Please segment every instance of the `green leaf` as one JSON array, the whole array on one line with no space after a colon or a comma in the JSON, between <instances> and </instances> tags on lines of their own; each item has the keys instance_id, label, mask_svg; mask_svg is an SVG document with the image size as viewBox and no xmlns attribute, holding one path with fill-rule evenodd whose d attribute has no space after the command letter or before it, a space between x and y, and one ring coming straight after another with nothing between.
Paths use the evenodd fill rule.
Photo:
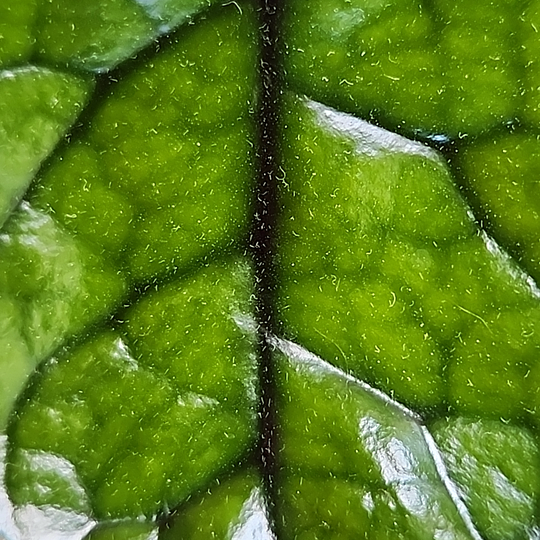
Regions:
<instances>
[{"instance_id":1,"label":"green leaf","mask_svg":"<svg viewBox=\"0 0 540 540\"><path fill-rule=\"evenodd\" d=\"M0 224L3 224L5 220L30 183L41 162L52 150L66 130L73 122L85 104L92 85L84 78L73 76L68 74L30 66L13 70L6 70L0 73L0 159L2 163L0 174Z\"/></svg>"},{"instance_id":2,"label":"green leaf","mask_svg":"<svg viewBox=\"0 0 540 540\"><path fill-rule=\"evenodd\" d=\"M123 330L101 332L63 357L53 358L45 365L33 398L18 411L19 420L12 434L13 452L10 458L11 496L15 504L57 505L79 511L91 510L97 519L156 514L164 505L173 506L209 481L232 460L246 454L255 437L255 412L257 389L253 346L231 319L249 315L250 281L245 268L228 263L199 273L186 283L174 283L154 291L125 313ZM55 465L58 457L76 465L75 477L63 487L64 468ZM228 312L232 302L236 304L234 313ZM185 358L182 363L174 362L178 357Z\"/></svg>"},{"instance_id":3,"label":"green leaf","mask_svg":"<svg viewBox=\"0 0 540 540\"><path fill-rule=\"evenodd\" d=\"M65 0L61 2L47 2L37 11L35 25L36 52L39 59L53 64L66 63L74 67L98 71L105 71L148 44L160 34L168 31L175 26L188 20L205 7L215 3L211 0L143 0L136 2L129 0L100 0L90 3L81 3L74 0Z\"/></svg>"},{"instance_id":4,"label":"green leaf","mask_svg":"<svg viewBox=\"0 0 540 540\"><path fill-rule=\"evenodd\" d=\"M261 485L255 470L241 470L233 476L210 486L206 491L187 502L181 509L181 518L174 521L170 528L165 529L161 537L164 540L202 540L208 538L237 538L270 537L269 525L267 520L264 497Z\"/></svg>"},{"instance_id":5,"label":"green leaf","mask_svg":"<svg viewBox=\"0 0 540 540\"><path fill-rule=\"evenodd\" d=\"M29 200L14 214L0 240L1 278L4 285L2 300L9 315L2 323L6 337L3 345L13 352L9 378L3 381L0 424L4 424L14 397L30 371L68 336L105 317L125 299L126 289L144 280L194 264L213 250L233 245L248 228L249 189L252 157L253 122L249 115L254 83L250 68L256 59L250 21L241 26L235 9L226 10L226 17L215 16L202 32L190 28L183 39L121 83L96 113L89 130L56 156L43 171ZM217 110L209 109L199 93L220 103ZM167 84L159 85L162 74L172 73ZM229 34L228 46L219 46L225 33ZM168 107L156 107L155 103L168 103ZM207 49L201 49L201 40L205 40ZM223 62L230 68L222 74Z\"/></svg>"},{"instance_id":6,"label":"green leaf","mask_svg":"<svg viewBox=\"0 0 540 540\"><path fill-rule=\"evenodd\" d=\"M101 0L88 5L73 0L31 1L0 6L0 221L8 217L0 234L0 429L8 499L0 492L0 537L17 538L168 540L174 538L434 538L507 540L538 537L539 292L533 279L538 273L535 173L537 136L536 1L468 3L360 0L286 3L279 33L285 44L282 70L287 89L276 87L270 118L262 119L268 84L279 85L268 69L264 43L270 36L253 3L200 0ZM276 281L271 281L254 244L267 233ZM278 193L256 184L269 150ZM268 121L275 121L276 142L269 141ZM257 215L264 207L279 207L275 215Z\"/></svg>"},{"instance_id":7,"label":"green leaf","mask_svg":"<svg viewBox=\"0 0 540 540\"><path fill-rule=\"evenodd\" d=\"M484 530L487 538L504 538L527 537L526 525L534 520L534 503L538 496L538 485L536 480L539 466L538 449L531 433L513 426L502 426L498 423L488 420L472 420L460 418L437 421L432 428L435 440L439 443L448 465L449 471L455 479L467 503L478 522L479 527Z\"/></svg>"},{"instance_id":8,"label":"green leaf","mask_svg":"<svg viewBox=\"0 0 540 540\"><path fill-rule=\"evenodd\" d=\"M120 523L108 524L102 527L98 527L92 530L85 538L85 540L155 540L157 537L157 532L152 524L135 522L134 523L118 522Z\"/></svg>"},{"instance_id":9,"label":"green leaf","mask_svg":"<svg viewBox=\"0 0 540 540\"><path fill-rule=\"evenodd\" d=\"M283 356L278 359L280 374L278 409L282 421L280 454L283 465L278 474L279 494L278 505L284 537L299 538L436 538L440 533L452 538L479 538L461 502L448 487L440 456L427 430L419 425L415 415L398 404L290 342L276 341L276 347ZM319 499L325 493L324 502Z\"/></svg>"},{"instance_id":10,"label":"green leaf","mask_svg":"<svg viewBox=\"0 0 540 540\"><path fill-rule=\"evenodd\" d=\"M520 41L534 26L534 20L529 13L523 13L526 2L519 0L504 2L481 0L471 4L463 0L448 2L441 0L423 3L412 0L339 0L307 2L291 0L286 15L287 52L285 66L296 88L316 99L345 110L384 119L386 123L409 133L417 132L448 137L480 133L519 114L522 104L519 78L525 64L532 75L536 70L520 57ZM534 46L523 46L526 56L534 58L538 40L530 36ZM538 3L533 0L529 9L533 11Z\"/></svg>"},{"instance_id":11,"label":"green leaf","mask_svg":"<svg viewBox=\"0 0 540 540\"><path fill-rule=\"evenodd\" d=\"M493 242L477 230L440 157L422 144L414 143L311 101L287 102L284 168L288 175L282 197L284 204L280 232L283 248L280 256L278 305L288 333L308 349L359 377L377 385L400 401L416 408L524 420L532 406L527 376L536 369L540 338L534 330L540 322L540 308L536 295L525 276Z\"/></svg>"}]
</instances>

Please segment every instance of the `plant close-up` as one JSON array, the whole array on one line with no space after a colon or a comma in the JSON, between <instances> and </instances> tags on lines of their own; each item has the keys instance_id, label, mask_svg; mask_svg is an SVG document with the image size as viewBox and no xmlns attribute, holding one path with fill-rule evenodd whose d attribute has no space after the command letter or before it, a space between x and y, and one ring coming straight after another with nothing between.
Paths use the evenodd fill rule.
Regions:
<instances>
[{"instance_id":1,"label":"plant close-up","mask_svg":"<svg viewBox=\"0 0 540 540\"><path fill-rule=\"evenodd\" d=\"M172 540L176 539L281 540L354 539L383 540L539 540L540 532L540 0L157 0L2 0L0 10L0 540Z\"/></svg>"}]
</instances>

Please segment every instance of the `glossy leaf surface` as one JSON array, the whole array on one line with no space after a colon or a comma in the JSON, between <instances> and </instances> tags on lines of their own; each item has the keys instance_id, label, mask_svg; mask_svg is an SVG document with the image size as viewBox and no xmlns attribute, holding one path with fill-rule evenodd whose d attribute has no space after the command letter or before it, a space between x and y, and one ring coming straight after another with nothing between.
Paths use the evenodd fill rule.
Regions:
<instances>
[{"instance_id":1,"label":"glossy leaf surface","mask_svg":"<svg viewBox=\"0 0 540 540\"><path fill-rule=\"evenodd\" d=\"M408 1L287 2L281 22L286 90L272 112L277 117L274 178L279 185L276 216L253 216L256 197L274 197L256 187L264 138L257 115L268 79L261 49L267 30L248 1L215 5L207 0L101 0L90 5L69 0L27 1L0 7L0 105L6 111L0 120L0 156L8 182L0 197L0 210L7 218L0 237L0 424L7 434L6 498L0 496L0 534L10 538L171 540L175 538L475 538L535 538L538 489L538 288L521 267L536 277L535 125L536 2L422 3ZM267 226L275 248L276 289L263 277L252 241ZM271 331L258 321L264 308L276 314ZM439 144L444 154L394 132ZM259 452L271 443L275 468ZM265 372L271 348L275 386ZM266 414L271 416L276 439L269 438ZM469 204L459 191L458 181L468 186ZM473 211L490 223L475 222Z\"/></svg>"}]
</instances>

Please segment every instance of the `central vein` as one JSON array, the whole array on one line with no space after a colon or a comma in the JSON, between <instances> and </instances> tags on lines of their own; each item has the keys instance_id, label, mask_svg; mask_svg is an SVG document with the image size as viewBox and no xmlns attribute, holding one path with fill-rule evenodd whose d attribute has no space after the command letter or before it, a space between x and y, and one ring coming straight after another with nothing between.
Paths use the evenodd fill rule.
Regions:
<instances>
[{"instance_id":1,"label":"central vein","mask_svg":"<svg viewBox=\"0 0 540 540\"><path fill-rule=\"evenodd\" d=\"M275 242L275 230L277 214L278 138L278 130L280 103L282 90L279 51L279 30L280 12L278 8L279 0L260 0L259 17L261 48L259 70L260 85L257 123L259 132L257 149L258 169L258 183L255 195L254 214L250 239L250 246L254 260L257 299L256 314L259 325L258 337L259 343L259 379L260 383L259 428L260 435L258 453L260 470L263 479L271 522L274 522L274 506L276 498L276 490L274 481L276 469L277 426L275 400L276 391L275 370L272 359L272 353L265 339L267 333L276 331L276 320L274 310L274 294L276 286L276 280L274 268Z\"/></svg>"}]
</instances>

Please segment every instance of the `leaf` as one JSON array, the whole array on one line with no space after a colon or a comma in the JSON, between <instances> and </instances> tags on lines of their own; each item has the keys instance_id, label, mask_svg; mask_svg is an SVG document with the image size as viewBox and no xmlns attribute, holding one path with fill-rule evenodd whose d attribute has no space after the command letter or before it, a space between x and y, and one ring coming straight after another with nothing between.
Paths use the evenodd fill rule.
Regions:
<instances>
[{"instance_id":1,"label":"leaf","mask_svg":"<svg viewBox=\"0 0 540 540\"><path fill-rule=\"evenodd\" d=\"M45 367L34 397L19 413L20 420L12 436L14 452L11 457L15 481L10 495L16 504L58 505L78 511L91 511L98 518L118 518L157 513L165 504L171 507L210 480L232 460L247 452L255 437L256 377L253 348L235 325L230 316L242 317L247 310L250 292L244 269L232 270L231 263L200 273L187 284L173 283L144 299L125 314L125 331L101 332L64 358L53 358ZM75 477L63 488L64 468L56 465L57 456L77 466ZM229 313L230 301L237 302L237 313ZM180 356L187 360L175 366L174 359Z\"/></svg>"},{"instance_id":2,"label":"leaf","mask_svg":"<svg viewBox=\"0 0 540 540\"><path fill-rule=\"evenodd\" d=\"M182 539L203 539L211 537L226 538L271 538L270 526L267 519L263 491L256 471L248 469L240 471L230 478L211 486L206 492L190 501L182 511L182 519L175 521L169 529L165 530L161 537L165 540Z\"/></svg>"},{"instance_id":3,"label":"leaf","mask_svg":"<svg viewBox=\"0 0 540 540\"><path fill-rule=\"evenodd\" d=\"M477 521L479 526L488 536L511 538L519 534L526 535L523 524L533 522L534 502L538 495L537 490L536 473L539 464L537 447L530 433L513 426L503 426L491 420L474 420L459 418L438 421L432 428L434 437L447 459L448 468L463 494L464 499Z\"/></svg>"},{"instance_id":4,"label":"leaf","mask_svg":"<svg viewBox=\"0 0 540 540\"><path fill-rule=\"evenodd\" d=\"M256 112L266 94L254 67L264 60L255 8L246 2L210 7L208 2L103 0L89 5L68 1L38 5L30 1L4 9L9 46L0 40L4 79L34 98L34 85L52 81L34 103L0 86L0 103L15 111L3 137L10 145L17 121L56 99L60 105L36 139L36 126L29 123L16 149L26 160L3 205L7 210L41 163L36 178L0 234L0 337L4 352L0 412L8 436L6 482L22 538L259 538L534 538L538 461L536 441L538 293L533 281L475 221L440 153L328 106L385 121L393 129L441 144L474 134L473 144L460 146L455 163L474 178L485 176L487 197L501 168L486 139L495 136L495 155L515 151L500 125L515 115L534 119L534 73L528 66L517 83L512 23L517 5L432 5L426 10L411 2L291 3L284 15L286 92L279 115L279 204L275 234L277 289L272 292L249 243L255 227L272 227L272 217L252 217L261 149ZM490 227L534 276L535 254L522 248L533 237L518 208L527 197L510 195L518 201L507 221L503 197L487 203L503 216ZM258 321L271 291L280 334L301 345L276 337ZM513 161L523 163L534 150L534 136L514 125L524 139ZM96 92L67 139L52 150L95 86ZM535 39L523 30L527 61L534 66ZM17 539L19 533L8 517L1 533ZM517 98L519 84L527 88L525 100ZM534 3L518 12L534 16ZM260 452L269 443L276 458ZM155 41L178 24L179 31ZM438 31L439 46L429 46ZM470 69L475 77L457 78ZM486 443L470 444L479 435Z\"/></svg>"},{"instance_id":5,"label":"leaf","mask_svg":"<svg viewBox=\"0 0 540 540\"><path fill-rule=\"evenodd\" d=\"M475 135L514 117L522 104L519 98L517 74L521 75L523 62L518 54L521 35L530 35L531 17L524 10L525 1L496 2L481 0L471 5L463 0L449 3L437 0L426 5L410 0L387 2L376 0L354 1L341 0L306 2L292 0L286 13L287 51L285 68L289 71L296 87L312 97L344 110L356 111L381 117L397 129L454 138L460 134ZM528 87L528 75L534 73L534 68L528 64L524 84ZM524 54L534 57L534 46ZM529 9L533 10L537 2L533 1Z\"/></svg>"},{"instance_id":6,"label":"leaf","mask_svg":"<svg viewBox=\"0 0 540 540\"><path fill-rule=\"evenodd\" d=\"M455 164L456 180L466 185L478 218L538 281L539 274L536 241L539 231L535 221L540 209L536 203L534 173L534 155L538 154L538 61L540 4L537 0L504 2L478 1L473 6L462 0L450 3L437 0L425 4L411 0L377 1L320 0L308 3L291 0L285 14L284 29L287 46L283 66L296 90L337 109L378 121L396 131L440 145L445 145L445 153Z\"/></svg>"},{"instance_id":7,"label":"leaf","mask_svg":"<svg viewBox=\"0 0 540 540\"><path fill-rule=\"evenodd\" d=\"M40 163L58 142L60 138L75 119L86 101L91 85L83 78L33 67L3 71L0 80L0 91L2 95L2 101L0 105L0 136L2 143L0 150L0 157L3 166L0 175L0 223L2 224L28 186L37 170Z\"/></svg>"},{"instance_id":8,"label":"leaf","mask_svg":"<svg viewBox=\"0 0 540 540\"><path fill-rule=\"evenodd\" d=\"M252 95L252 77L248 70L255 60L250 28L235 31L245 46L231 39L229 47L213 47L211 55L200 49L200 38L219 42L222 32L235 32L234 10L228 9L226 18L214 17L213 27L202 36L192 30L178 46L173 46L120 85L117 92L96 113L91 129L52 162L30 198L12 218L0 243L1 259L6 262L1 271L6 284L2 298L7 312L15 314L6 319L7 347L18 356L16 368L11 369L13 382L7 381L0 417L3 425L15 392L8 385L20 385L36 363L52 352L65 338L108 314L123 301L128 287L178 268L184 268L207 255L210 250L237 243L248 226L248 207L253 128L249 115L249 101ZM194 97L194 92L201 92L208 97L213 94L221 108L209 114L203 101ZM222 62L233 59L226 77L214 78ZM167 84L155 90L160 71L173 73ZM158 101L169 101L170 110L154 107ZM136 183L142 182L145 186L151 177L152 192ZM183 202L170 204L171 198L179 195ZM241 70L246 74L243 84L239 86ZM219 180L230 177L224 188ZM244 95L244 101L239 101L239 87ZM184 167L178 170L178 154ZM170 96L176 92L179 105ZM63 267L70 268L70 272L58 271ZM131 151L142 154L132 158ZM148 79L148 70L155 75Z\"/></svg>"},{"instance_id":9,"label":"leaf","mask_svg":"<svg viewBox=\"0 0 540 540\"><path fill-rule=\"evenodd\" d=\"M427 430L419 425L414 414L377 392L290 342L276 341L276 348L285 358L278 358L283 394L278 397L278 410L283 422L280 453L284 464L279 472L279 513L282 517L281 527L284 535L294 538L312 537L435 538L442 534L451 538L479 538L466 512L460 513L462 503L447 486L448 479L441 470L442 460ZM325 494L323 505L319 499L321 492Z\"/></svg>"},{"instance_id":10,"label":"leaf","mask_svg":"<svg viewBox=\"0 0 540 540\"><path fill-rule=\"evenodd\" d=\"M527 409L533 410L527 375L535 371L540 341L534 330L540 321L536 290L532 290L525 276L494 243L475 228L467 207L453 187L448 171L437 155L423 145L405 140L312 101L288 102L285 166L289 180L283 191L284 210L280 230L283 247L280 260L278 304L288 333L311 351L390 393L402 402L417 408L509 419L523 419ZM336 229L347 233L336 235Z\"/></svg>"}]
</instances>

